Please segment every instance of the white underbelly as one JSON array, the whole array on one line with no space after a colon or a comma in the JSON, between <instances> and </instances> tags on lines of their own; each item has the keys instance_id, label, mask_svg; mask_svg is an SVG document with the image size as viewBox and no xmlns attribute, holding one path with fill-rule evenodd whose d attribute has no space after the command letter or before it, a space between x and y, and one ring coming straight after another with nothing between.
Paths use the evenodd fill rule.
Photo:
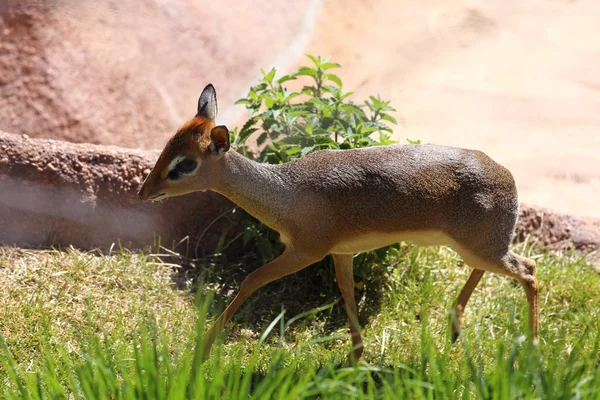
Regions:
<instances>
[{"instance_id":1,"label":"white underbelly","mask_svg":"<svg viewBox=\"0 0 600 400\"><path fill-rule=\"evenodd\" d=\"M389 233L370 233L355 237L336 244L329 253L336 254L353 254L372 250L403 241L410 241L422 246L449 245L453 243L452 239L442 231L430 230L424 231L408 231Z\"/></svg>"}]
</instances>

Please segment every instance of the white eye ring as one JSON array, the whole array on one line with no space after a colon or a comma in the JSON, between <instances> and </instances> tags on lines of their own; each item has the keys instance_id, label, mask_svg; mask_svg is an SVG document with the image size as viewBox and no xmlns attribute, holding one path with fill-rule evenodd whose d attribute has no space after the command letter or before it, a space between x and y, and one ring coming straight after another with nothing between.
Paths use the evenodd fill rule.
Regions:
<instances>
[{"instance_id":1,"label":"white eye ring","mask_svg":"<svg viewBox=\"0 0 600 400\"><path fill-rule=\"evenodd\" d=\"M189 175L195 172L201 164L201 160L196 158L188 158L181 156L172 160L169 165L168 168L167 176L169 176L171 180L176 180L183 175ZM177 171L180 163L186 161L186 160L195 162L195 167L189 170ZM170 176L174 173L174 177Z\"/></svg>"},{"instance_id":2,"label":"white eye ring","mask_svg":"<svg viewBox=\"0 0 600 400\"><path fill-rule=\"evenodd\" d=\"M177 157L171 161L169 165L167 170L169 173L176 167L178 163L184 159L184 157L180 157L182 156L178 157Z\"/></svg>"}]
</instances>

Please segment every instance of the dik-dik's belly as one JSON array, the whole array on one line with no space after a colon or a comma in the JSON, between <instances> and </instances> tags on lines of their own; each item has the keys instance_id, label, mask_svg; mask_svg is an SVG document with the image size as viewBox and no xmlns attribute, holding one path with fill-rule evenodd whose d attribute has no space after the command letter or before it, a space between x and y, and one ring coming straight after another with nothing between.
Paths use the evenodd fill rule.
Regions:
<instances>
[{"instance_id":1,"label":"dik-dik's belly","mask_svg":"<svg viewBox=\"0 0 600 400\"><path fill-rule=\"evenodd\" d=\"M441 231L433 230L424 230L420 231L406 231L389 233L377 232L363 234L339 241L332 249L329 253L338 254L353 254L372 250L403 241L410 241L422 246L448 245L452 244L452 240L448 235Z\"/></svg>"}]
</instances>

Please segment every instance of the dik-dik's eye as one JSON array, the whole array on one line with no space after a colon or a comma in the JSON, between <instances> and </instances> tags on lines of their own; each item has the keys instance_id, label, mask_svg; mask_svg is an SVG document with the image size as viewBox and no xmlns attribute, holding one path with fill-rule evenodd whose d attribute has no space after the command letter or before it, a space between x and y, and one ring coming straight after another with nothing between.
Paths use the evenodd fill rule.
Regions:
<instances>
[{"instance_id":1,"label":"dik-dik's eye","mask_svg":"<svg viewBox=\"0 0 600 400\"><path fill-rule=\"evenodd\" d=\"M189 158L186 158L182 160L182 161L178 163L176 168L180 170L181 172L186 173L192 172L197 166L197 161Z\"/></svg>"},{"instance_id":2,"label":"dik-dik's eye","mask_svg":"<svg viewBox=\"0 0 600 400\"><path fill-rule=\"evenodd\" d=\"M169 171L168 176L169 180L175 180L179 179L182 175L191 173L195 170L198 164L196 160L189 158L184 158L176 164L174 168Z\"/></svg>"}]
</instances>

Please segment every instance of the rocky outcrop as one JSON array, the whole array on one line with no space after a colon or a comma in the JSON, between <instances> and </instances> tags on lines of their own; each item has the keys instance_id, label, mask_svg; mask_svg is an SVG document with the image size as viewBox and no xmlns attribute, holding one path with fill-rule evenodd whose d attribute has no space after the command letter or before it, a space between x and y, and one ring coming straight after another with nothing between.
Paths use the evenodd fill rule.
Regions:
<instances>
[{"instance_id":1,"label":"rocky outcrop","mask_svg":"<svg viewBox=\"0 0 600 400\"><path fill-rule=\"evenodd\" d=\"M600 266L600 219L579 217L567 214L554 212L543 207L528 205L522 205L519 220L517 226L517 241L523 241L528 238L532 239L550 250L558 251L574 249L589 255L592 260Z\"/></svg>"},{"instance_id":2,"label":"rocky outcrop","mask_svg":"<svg viewBox=\"0 0 600 400\"><path fill-rule=\"evenodd\" d=\"M197 193L156 203L145 203L138 200L137 193L145 175L149 173L158 155L157 151L130 150L111 146L76 144L48 139L32 139L27 136L0 132L0 243L25 247L72 245L82 249L107 249L116 244L131 248L141 248L157 244L160 236L163 246L176 247L191 256L214 252L216 242L223 235L233 235L233 230L240 230L239 213L225 213L235 205L216 193ZM207 232L205 228L225 212ZM183 239L183 244L175 245Z\"/></svg>"}]
</instances>

